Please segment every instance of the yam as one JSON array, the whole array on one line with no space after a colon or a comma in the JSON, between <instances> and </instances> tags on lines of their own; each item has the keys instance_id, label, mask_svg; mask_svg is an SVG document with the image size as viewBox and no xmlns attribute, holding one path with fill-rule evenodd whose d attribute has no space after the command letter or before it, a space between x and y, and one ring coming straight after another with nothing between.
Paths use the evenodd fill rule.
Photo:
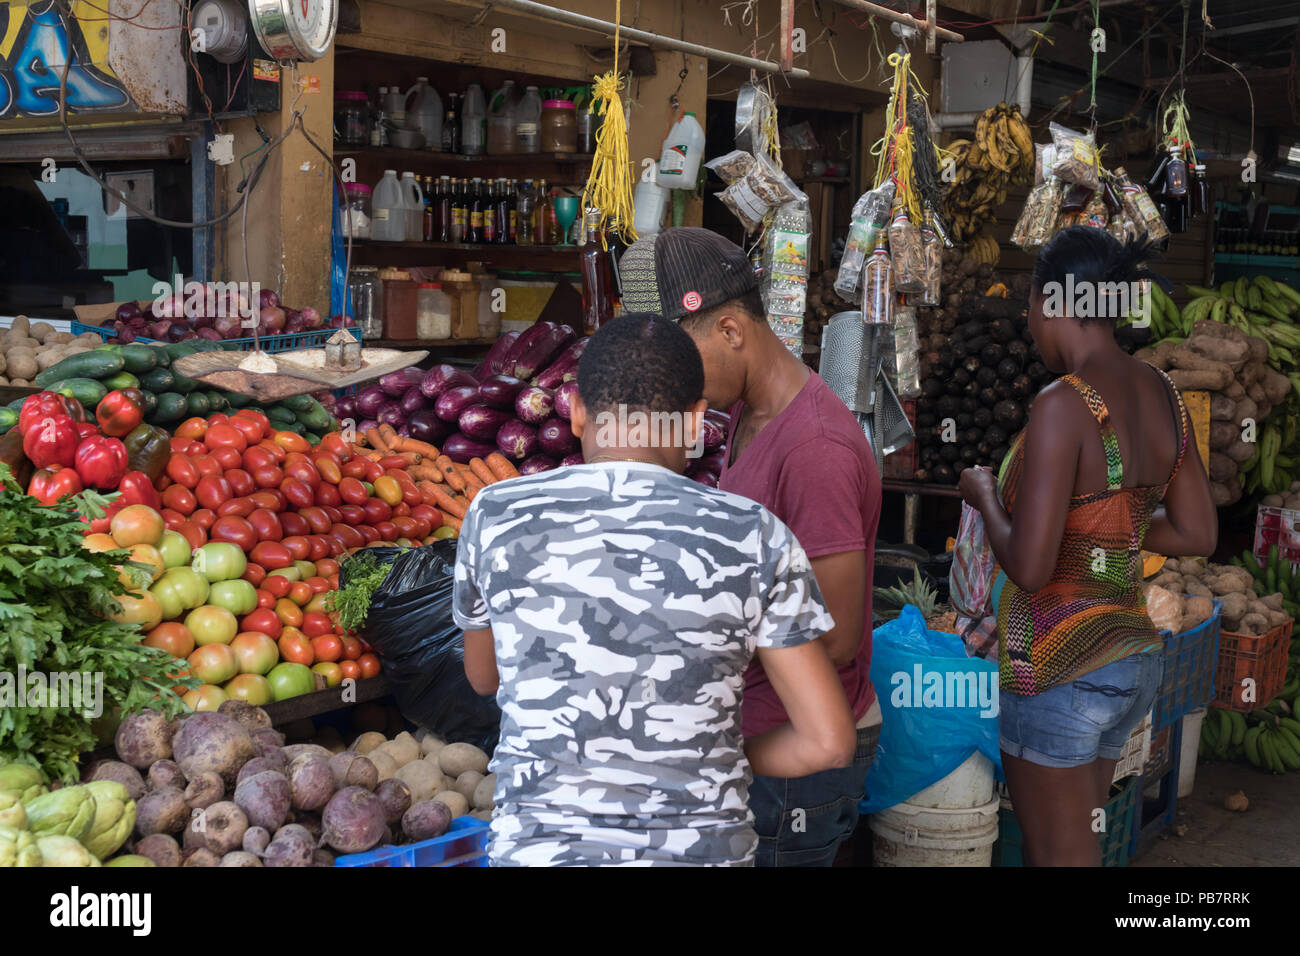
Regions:
<instances>
[{"instance_id":1,"label":"yam","mask_svg":"<svg viewBox=\"0 0 1300 956\"><path fill-rule=\"evenodd\" d=\"M1183 586L1183 575L1175 571L1164 570L1149 583L1154 586L1158 586L1169 590L1175 593L1181 593Z\"/></svg>"},{"instance_id":2,"label":"yam","mask_svg":"<svg viewBox=\"0 0 1300 956\"><path fill-rule=\"evenodd\" d=\"M167 787L152 791L136 802L137 812L135 830L143 838L156 833L173 834L180 833L185 827L190 815L190 809L186 803L183 791L174 787Z\"/></svg>"},{"instance_id":3,"label":"yam","mask_svg":"<svg viewBox=\"0 0 1300 956\"><path fill-rule=\"evenodd\" d=\"M1222 393L1235 402L1239 401L1247 397L1245 389L1239 380L1234 380Z\"/></svg>"},{"instance_id":4,"label":"yam","mask_svg":"<svg viewBox=\"0 0 1300 956\"><path fill-rule=\"evenodd\" d=\"M1237 423L1236 405L1234 401L1223 394L1216 392L1210 397L1210 421L1227 422Z\"/></svg>"},{"instance_id":5,"label":"yam","mask_svg":"<svg viewBox=\"0 0 1300 956\"><path fill-rule=\"evenodd\" d=\"M497 780L497 774L490 774L483 777L475 789L472 800L474 807L479 810L490 810L494 805L495 791Z\"/></svg>"},{"instance_id":6,"label":"yam","mask_svg":"<svg viewBox=\"0 0 1300 956\"><path fill-rule=\"evenodd\" d=\"M1275 406L1284 403L1291 390L1292 386L1289 378L1267 366L1260 381L1264 391L1270 403Z\"/></svg>"},{"instance_id":7,"label":"yam","mask_svg":"<svg viewBox=\"0 0 1300 956\"><path fill-rule=\"evenodd\" d=\"M156 761L171 758L173 754L173 742L167 719L158 711L144 710L125 717L117 730L114 741L117 754L120 760L137 769L147 769Z\"/></svg>"},{"instance_id":8,"label":"yam","mask_svg":"<svg viewBox=\"0 0 1300 956\"><path fill-rule=\"evenodd\" d=\"M1202 319L1193 324L1191 335L1204 335L1214 338L1247 342L1249 338L1241 330L1233 326L1208 319Z\"/></svg>"},{"instance_id":9,"label":"yam","mask_svg":"<svg viewBox=\"0 0 1300 956\"><path fill-rule=\"evenodd\" d=\"M1161 631L1177 629L1182 617L1182 600L1176 595L1160 586L1153 585L1146 590L1147 613L1156 629Z\"/></svg>"},{"instance_id":10,"label":"yam","mask_svg":"<svg viewBox=\"0 0 1300 956\"><path fill-rule=\"evenodd\" d=\"M435 795L431 800L446 804L451 811L453 818L468 814L471 808L468 799L462 794L454 790L444 790Z\"/></svg>"},{"instance_id":11,"label":"yam","mask_svg":"<svg viewBox=\"0 0 1300 956\"><path fill-rule=\"evenodd\" d=\"M1257 404L1262 405L1268 402L1267 393L1265 392L1261 383L1255 382L1246 387L1247 395L1253 399Z\"/></svg>"},{"instance_id":12,"label":"yam","mask_svg":"<svg viewBox=\"0 0 1300 956\"><path fill-rule=\"evenodd\" d=\"M399 768L392 755L380 747L372 751L366 757L360 758L370 761L373 765L377 775L377 783L394 777Z\"/></svg>"},{"instance_id":13,"label":"yam","mask_svg":"<svg viewBox=\"0 0 1300 956\"><path fill-rule=\"evenodd\" d=\"M1195 619L1195 624L1199 624L1210 618L1214 612L1212 600L1203 596L1194 596L1186 599L1183 606L1184 621L1190 618ZM1184 626L1183 630L1190 629Z\"/></svg>"},{"instance_id":14,"label":"yam","mask_svg":"<svg viewBox=\"0 0 1300 956\"><path fill-rule=\"evenodd\" d=\"M1242 434L1236 422L1213 420L1210 422L1209 441L1209 446L1212 451L1222 451L1238 440Z\"/></svg>"},{"instance_id":15,"label":"yam","mask_svg":"<svg viewBox=\"0 0 1300 956\"><path fill-rule=\"evenodd\" d=\"M362 734L355 740L351 749L361 756L366 755L381 745L387 742L383 734L373 731L369 731Z\"/></svg>"},{"instance_id":16,"label":"yam","mask_svg":"<svg viewBox=\"0 0 1300 956\"><path fill-rule=\"evenodd\" d=\"M459 776L453 784L451 789L463 795L470 804L474 806L474 794L479 783L484 779L484 775L476 771L467 771Z\"/></svg>"},{"instance_id":17,"label":"yam","mask_svg":"<svg viewBox=\"0 0 1300 956\"><path fill-rule=\"evenodd\" d=\"M1279 506L1292 510L1300 510L1300 494L1292 494L1288 495Z\"/></svg>"},{"instance_id":18,"label":"yam","mask_svg":"<svg viewBox=\"0 0 1300 956\"><path fill-rule=\"evenodd\" d=\"M1188 598L1199 596L1209 598L1213 596L1212 590L1202 581L1196 578L1189 577L1184 580L1184 593Z\"/></svg>"},{"instance_id":19,"label":"yam","mask_svg":"<svg viewBox=\"0 0 1300 956\"><path fill-rule=\"evenodd\" d=\"M242 849L244 837L249 825L249 820L243 809L232 801L220 801L201 811L194 821L193 828L202 837L202 845L219 856Z\"/></svg>"},{"instance_id":20,"label":"yam","mask_svg":"<svg viewBox=\"0 0 1300 956\"><path fill-rule=\"evenodd\" d=\"M248 733L233 717L215 712L198 712L187 718L172 742L178 764L189 779L207 771L218 772L228 787L235 785L238 772L244 763L255 756L256 750Z\"/></svg>"},{"instance_id":21,"label":"yam","mask_svg":"<svg viewBox=\"0 0 1300 956\"><path fill-rule=\"evenodd\" d=\"M1268 609L1266 615L1270 629L1278 627L1287 623L1291 618L1290 614L1283 610L1278 610Z\"/></svg>"},{"instance_id":22,"label":"yam","mask_svg":"<svg viewBox=\"0 0 1300 956\"><path fill-rule=\"evenodd\" d=\"M1285 499L1283 495L1279 494L1267 494L1260 500L1260 504L1267 507L1285 507Z\"/></svg>"},{"instance_id":23,"label":"yam","mask_svg":"<svg viewBox=\"0 0 1300 956\"><path fill-rule=\"evenodd\" d=\"M1283 610L1284 596L1279 592L1274 593L1260 598L1261 602L1269 609L1279 611Z\"/></svg>"},{"instance_id":24,"label":"yam","mask_svg":"<svg viewBox=\"0 0 1300 956\"><path fill-rule=\"evenodd\" d=\"M1255 443L1238 440L1231 445L1222 453L1238 465L1242 464L1254 458L1259 448Z\"/></svg>"},{"instance_id":25,"label":"yam","mask_svg":"<svg viewBox=\"0 0 1300 956\"><path fill-rule=\"evenodd\" d=\"M1250 357L1250 349L1247 342L1220 339L1201 334L1194 334L1183 343L1185 349L1189 349L1207 358L1234 367L1239 367L1246 364Z\"/></svg>"},{"instance_id":26,"label":"yam","mask_svg":"<svg viewBox=\"0 0 1300 956\"><path fill-rule=\"evenodd\" d=\"M1168 372L1170 380L1180 391L1197 390L1204 390L1213 392L1220 391L1225 387L1231 379L1231 370L1221 364L1219 370L1207 369L1192 370L1180 368L1174 368Z\"/></svg>"},{"instance_id":27,"label":"yam","mask_svg":"<svg viewBox=\"0 0 1300 956\"><path fill-rule=\"evenodd\" d=\"M444 748L439 755L439 763L442 770L446 775L454 779L470 769L485 774L488 770L489 756L479 748L467 743L453 743Z\"/></svg>"},{"instance_id":28,"label":"yam","mask_svg":"<svg viewBox=\"0 0 1300 956\"><path fill-rule=\"evenodd\" d=\"M447 780L439 769L426 760L414 760L396 769L392 779L401 780L410 789L412 802L421 802L428 799L447 786Z\"/></svg>"},{"instance_id":29,"label":"yam","mask_svg":"<svg viewBox=\"0 0 1300 956\"><path fill-rule=\"evenodd\" d=\"M1241 619L1237 632L1250 635L1263 635L1269 628L1268 618L1264 615L1257 613L1246 613Z\"/></svg>"},{"instance_id":30,"label":"yam","mask_svg":"<svg viewBox=\"0 0 1300 956\"><path fill-rule=\"evenodd\" d=\"M1242 426L1248 420L1257 422L1261 417L1259 407L1243 390L1242 395L1234 400L1236 407L1235 423Z\"/></svg>"},{"instance_id":31,"label":"yam","mask_svg":"<svg viewBox=\"0 0 1300 956\"><path fill-rule=\"evenodd\" d=\"M1267 339L1261 336L1251 334L1245 337L1245 341L1248 347L1251 361L1261 363L1267 364L1269 360L1269 343Z\"/></svg>"},{"instance_id":32,"label":"yam","mask_svg":"<svg viewBox=\"0 0 1300 956\"><path fill-rule=\"evenodd\" d=\"M1205 578L1204 582L1216 596L1236 592L1247 594L1253 593L1254 578L1246 569L1228 565L1220 565L1216 567L1217 574Z\"/></svg>"},{"instance_id":33,"label":"yam","mask_svg":"<svg viewBox=\"0 0 1300 956\"><path fill-rule=\"evenodd\" d=\"M162 833L153 833L136 842L134 849L135 854L151 859L157 867L179 867L181 863L181 851L180 846L172 836Z\"/></svg>"}]
</instances>

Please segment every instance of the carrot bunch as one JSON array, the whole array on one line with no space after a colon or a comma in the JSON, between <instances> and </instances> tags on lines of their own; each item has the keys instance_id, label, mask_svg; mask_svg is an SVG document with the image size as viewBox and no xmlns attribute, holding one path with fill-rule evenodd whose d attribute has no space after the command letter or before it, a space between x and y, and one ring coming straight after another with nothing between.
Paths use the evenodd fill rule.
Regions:
<instances>
[{"instance_id":1,"label":"carrot bunch","mask_svg":"<svg viewBox=\"0 0 1300 956\"><path fill-rule=\"evenodd\" d=\"M482 459L475 457L467 464L453 462L433 444L398 434L391 425L381 424L364 432L364 442L354 443L354 452L377 461L387 467L403 467L420 488L444 514L445 523L458 531L470 503L482 489L490 485L519 475L518 469L503 455L495 452Z\"/></svg>"}]
</instances>

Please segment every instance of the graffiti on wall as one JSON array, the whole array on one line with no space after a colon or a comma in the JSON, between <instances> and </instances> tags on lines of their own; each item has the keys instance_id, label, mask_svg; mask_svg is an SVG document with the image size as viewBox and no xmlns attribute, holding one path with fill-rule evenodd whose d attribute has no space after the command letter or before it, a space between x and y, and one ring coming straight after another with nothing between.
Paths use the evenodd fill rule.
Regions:
<instances>
[{"instance_id":1,"label":"graffiti on wall","mask_svg":"<svg viewBox=\"0 0 1300 956\"><path fill-rule=\"evenodd\" d=\"M137 107L108 64L108 19L103 10L81 3L59 4L51 0L0 0L0 120L16 118L48 118L58 114L60 86L65 67L67 71L66 92L67 113L74 114L135 111Z\"/></svg>"}]
</instances>

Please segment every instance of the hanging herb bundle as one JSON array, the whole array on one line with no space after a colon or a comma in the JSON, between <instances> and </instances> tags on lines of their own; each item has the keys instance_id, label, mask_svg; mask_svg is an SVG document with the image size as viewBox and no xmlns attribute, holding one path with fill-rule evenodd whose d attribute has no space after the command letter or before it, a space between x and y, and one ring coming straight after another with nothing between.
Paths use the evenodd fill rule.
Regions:
<instances>
[{"instance_id":1,"label":"hanging herb bundle","mask_svg":"<svg viewBox=\"0 0 1300 956\"><path fill-rule=\"evenodd\" d=\"M624 81L619 72L618 56L619 42L618 25L621 20L621 0L616 0L614 62L611 71L595 78L589 112L603 117L596 138L596 144L590 174L583 193L583 209L596 208L599 212L599 232L603 242L608 230L616 232L629 244L637 239L634 224L633 187L629 154L626 118L620 94Z\"/></svg>"},{"instance_id":2,"label":"hanging herb bundle","mask_svg":"<svg viewBox=\"0 0 1300 956\"><path fill-rule=\"evenodd\" d=\"M938 162L945 153L931 139L929 112L923 93L918 86L913 85L910 90L906 114L913 141L913 169L917 190L924 205L939 219L943 203L943 189Z\"/></svg>"},{"instance_id":3,"label":"hanging herb bundle","mask_svg":"<svg viewBox=\"0 0 1300 956\"><path fill-rule=\"evenodd\" d=\"M127 556L123 551L96 552L85 549L82 517L102 517L109 499L88 490L49 507L23 493L7 467L0 466L0 764L9 761L37 765L51 778L73 783L79 778L78 757L97 745L93 719L150 708L172 716L184 708L172 686L198 687L198 680L172 677L183 665L161 649L142 646L140 626L112 620L122 609L116 597L127 592L117 567Z\"/></svg>"}]
</instances>

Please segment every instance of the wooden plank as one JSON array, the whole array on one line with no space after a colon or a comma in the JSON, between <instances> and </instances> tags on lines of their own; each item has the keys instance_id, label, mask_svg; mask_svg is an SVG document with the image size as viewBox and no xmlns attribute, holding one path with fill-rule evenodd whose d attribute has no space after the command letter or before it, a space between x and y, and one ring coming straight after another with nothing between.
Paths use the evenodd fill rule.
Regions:
<instances>
[{"instance_id":1,"label":"wooden plank","mask_svg":"<svg viewBox=\"0 0 1300 956\"><path fill-rule=\"evenodd\" d=\"M385 696L389 690L384 678L380 676L372 678L363 678L348 686L342 685L263 705L273 724L277 726L379 698Z\"/></svg>"},{"instance_id":2,"label":"wooden plank","mask_svg":"<svg viewBox=\"0 0 1300 956\"><path fill-rule=\"evenodd\" d=\"M780 70L788 72L793 68L793 56L794 0L781 0L780 7L780 45L779 60Z\"/></svg>"},{"instance_id":3,"label":"wooden plank","mask_svg":"<svg viewBox=\"0 0 1300 956\"><path fill-rule=\"evenodd\" d=\"M1184 404L1188 412L1204 467L1208 470L1210 450L1209 432L1210 422L1210 392L1188 389L1182 393Z\"/></svg>"}]
</instances>

